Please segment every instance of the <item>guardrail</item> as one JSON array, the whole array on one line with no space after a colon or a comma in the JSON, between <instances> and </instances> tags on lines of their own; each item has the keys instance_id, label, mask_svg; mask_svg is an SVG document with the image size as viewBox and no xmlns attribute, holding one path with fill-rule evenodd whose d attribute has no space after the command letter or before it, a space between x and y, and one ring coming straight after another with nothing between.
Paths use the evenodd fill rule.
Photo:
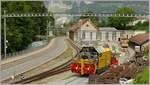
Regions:
<instances>
[{"instance_id":1,"label":"guardrail","mask_svg":"<svg viewBox=\"0 0 150 85\"><path fill-rule=\"evenodd\" d=\"M4 58L4 55L1 55L1 59L4 60L11 58L12 58L26 54L40 49L48 45L48 42L47 42L43 45L39 46L35 48L31 48L20 51L12 53L10 53L6 54L6 58Z\"/></svg>"}]
</instances>

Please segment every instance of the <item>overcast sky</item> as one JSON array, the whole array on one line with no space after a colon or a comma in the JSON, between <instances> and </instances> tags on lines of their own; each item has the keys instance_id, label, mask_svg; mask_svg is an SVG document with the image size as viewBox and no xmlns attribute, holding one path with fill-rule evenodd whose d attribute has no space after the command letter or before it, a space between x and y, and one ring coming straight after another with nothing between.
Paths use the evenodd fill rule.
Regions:
<instances>
[{"instance_id":1,"label":"overcast sky","mask_svg":"<svg viewBox=\"0 0 150 85\"><path fill-rule=\"evenodd\" d=\"M68 10L72 8L72 4L76 3L80 4L81 1L85 1L83 2L87 4L91 4L94 2L90 0L45 0L44 3L46 7L47 8L52 11L64 11ZM65 1L68 2L70 3L68 4L66 4Z\"/></svg>"},{"instance_id":2,"label":"overcast sky","mask_svg":"<svg viewBox=\"0 0 150 85\"><path fill-rule=\"evenodd\" d=\"M148 9L147 4L148 2L149 4L148 0L147 2L137 0L133 0L133 1L137 1L135 2L125 3L132 0L124 0L125 1L119 0L115 1L111 0L112 1L106 0L45 0L44 3L47 9L52 12L65 12L67 9L67 11L70 10L78 10L75 8L79 8L83 10L84 9L92 9L93 12L93 8L94 9L98 10L99 7L102 9L110 8L111 11L111 7L109 6L116 6L116 4L119 8L119 6L121 7L125 6L134 7L137 9L135 10L143 10ZM137 4L141 5L141 3L146 6L140 7L142 6L137 6ZM107 11L106 9L105 11ZM100 4L101 3L103 4ZM124 4L126 5L123 5Z\"/></svg>"}]
</instances>

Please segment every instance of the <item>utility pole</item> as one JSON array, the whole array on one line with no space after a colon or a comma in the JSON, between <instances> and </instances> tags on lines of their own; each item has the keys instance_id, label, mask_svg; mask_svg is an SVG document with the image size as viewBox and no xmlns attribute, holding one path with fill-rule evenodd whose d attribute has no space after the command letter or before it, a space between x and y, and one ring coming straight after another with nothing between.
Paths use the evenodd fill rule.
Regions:
<instances>
[{"instance_id":1,"label":"utility pole","mask_svg":"<svg viewBox=\"0 0 150 85\"><path fill-rule=\"evenodd\" d=\"M48 42L48 25L46 28L46 39Z\"/></svg>"},{"instance_id":2,"label":"utility pole","mask_svg":"<svg viewBox=\"0 0 150 85\"><path fill-rule=\"evenodd\" d=\"M49 28L50 24L49 26L50 22L48 21L47 20L48 25L47 23L46 35L47 40L48 42L49 32Z\"/></svg>"},{"instance_id":3,"label":"utility pole","mask_svg":"<svg viewBox=\"0 0 150 85\"><path fill-rule=\"evenodd\" d=\"M50 36L50 32L51 26L51 21L49 21L48 26L48 36Z\"/></svg>"},{"instance_id":4,"label":"utility pole","mask_svg":"<svg viewBox=\"0 0 150 85\"><path fill-rule=\"evenodd\" d=\"M7 48L6 43L6 17L4 17L4 53L4 58L6 58L6 53L7 55L6 48ZM4 16L6 15L6 10L4 10Z\"/></svg>"}]
</instances>

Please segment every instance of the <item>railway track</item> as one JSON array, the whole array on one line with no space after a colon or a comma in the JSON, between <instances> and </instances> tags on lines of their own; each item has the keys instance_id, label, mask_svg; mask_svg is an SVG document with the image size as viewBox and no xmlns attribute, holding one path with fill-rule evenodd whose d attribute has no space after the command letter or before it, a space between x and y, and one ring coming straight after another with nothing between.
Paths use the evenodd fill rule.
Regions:
<instances>
[{"instance_id":1,"label":"railway track","mask_svg":"<svg viewBox=\"0 0 150 85\"><path fill-rule=\"evenodd\" d=\"M34 81L37 81L44 78L58 74L63 72L68 71L70 70L70 66L72 59L71 60L67 60L69 61L61 65L50 70L46 71L42 73L40 73L36 75L29 77L16 81L15 81L10 84L25 84L30 83ZM79 49L73 42L73 41L70 40L68 39L67 38L67 43L68 41L70 45L71 45L78 53Z\"/></svg>"},{"instance_id":2,"label":"railway track","mask_svg":"<svg viewBox=\"0 0 150 85\"><path fill-rule=\"evenodd\" d=\"M70 70L70 66L69 68L71 61L70 59L69 61L61 65L50 70L44 72L37 75L32 76L18 81L13 82L12 84L25 84L35 81L45 78L51 76L58 74L63 72L68 71Z\"/></svg>"},{"instance_id":3,"label":"railway track","mask_svg":"<svg viewBox=\"0 0 150 85\"><path fill-rule=\"evenodd\" d=\"M80 50L80 49L78 46L77 48L77 44L76 46L74 42L73 44L73 41L69 39L67 39L67 40L76 51L79 52Z\"/></svg>"}]
</instances>

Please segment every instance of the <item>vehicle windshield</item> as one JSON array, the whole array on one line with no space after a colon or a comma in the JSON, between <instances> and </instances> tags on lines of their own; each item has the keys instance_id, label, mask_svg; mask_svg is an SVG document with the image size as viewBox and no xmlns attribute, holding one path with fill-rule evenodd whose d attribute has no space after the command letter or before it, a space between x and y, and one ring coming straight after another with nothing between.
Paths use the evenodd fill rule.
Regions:
<instances>
[{"instance_id":1,"label":"vehicle windshield","mask_svg":"<svg viewBox=\"0 0 150 85\"><path fill-rule=\"evenodd\" d=\"M97 58L97 53L95 52L81 52L80 55L81 58L86 59L90 59Z\"/></svg>"},{"instance_id":2,"label":"vehicle windshield","mask_svg":"<svg viewBox=\"0 0 150 85\"><path fill-rule=\"evenodd\" d=\"M80 58L87 59L91 59L95 58L96 59L98 55L98 54L94 47L86 47L82 48L82 49L79 54Z\"/></svg>"}]
</instances>

